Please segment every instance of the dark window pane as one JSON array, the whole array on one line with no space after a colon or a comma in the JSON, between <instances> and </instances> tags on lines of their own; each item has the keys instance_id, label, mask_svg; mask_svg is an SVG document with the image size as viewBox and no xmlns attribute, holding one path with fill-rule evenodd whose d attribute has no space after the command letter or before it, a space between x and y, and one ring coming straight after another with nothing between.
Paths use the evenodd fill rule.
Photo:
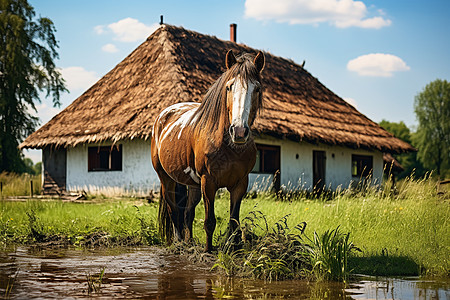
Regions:
<instances>
[{"instance_id":1,"label":"dark window pane","mask_svg":"<svg viewBox=\"0 0 450 300\"><path fill-rule=\"evenodd\" d=\"M114 146L113 150L111 152L111 170L122 170L122 145L117 146L119 147Z\"/></svg>"},{"instance_id":2,"label":"dark window pane","mask_svg":"<svg viewBox=\"0 0 450 300\"><path fill-rule=\"evenodd\" d=\"M98 169L104 170L108 170L109 168L109 151L103 147L101 147L99 153L100 168Z\"/></svg>"},{"instance_id":3,"label":"dark window pane","mask_svg":"<svg viewBox=\"0 0 450 300\"><path fill-rule=\"evenodd\" d=\"M252 172L259 173L268 173L273 174L280 169L280 146L273 146L257 144L257 153L256 162Z\"/></svg>"},{"instance_id":4,"label":"dark window pane","mask_svg":"<svg viewBox=\"0 0 450 300\"><path fill-rule=\"evenodd\" d=\"M266 173L275 173L279 168L279 152L276 150L265 150L264 153L264 168L263 172Z\"/></svg>"},{"instance_id":5,"label":"dark window pane","mask_svg":"<svg viewBox=\"0 0 450 300\"><path fill-rule=\"evenodd\" d=\"M365 178L371 175L373 170L373 157L371 156L357 155L352 155L352 176Z\"/></svg>"},{"instance_id":6,"label":"dark window pane","mask_svg":"<svg viewBox=\"0 0 450 300\"><path fill-rule=\"evenodd\" d=\"M89 147L88 150L88 171L113 171L122 170L122 145L115 145L113 146Z\"/></svg>"}]
</instances>

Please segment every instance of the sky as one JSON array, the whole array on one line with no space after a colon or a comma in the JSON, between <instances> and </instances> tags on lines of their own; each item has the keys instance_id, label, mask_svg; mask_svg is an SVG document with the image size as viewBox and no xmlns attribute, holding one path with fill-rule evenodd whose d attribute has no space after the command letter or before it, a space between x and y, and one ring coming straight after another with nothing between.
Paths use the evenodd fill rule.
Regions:
<instances>
[{"instance_id":1,"label":"sky","mask_svg":"<svg viewBox=\"0 0 450 300\"><path fill-rule=\"evenodd\" d=\"M393 122L403 121L413 132L417 124L414 112L414 98L427 84L436 79L450 80L450 1L446 0L362 0L244 0L210 1L89 0L65 1L55 0L29 0L37 15L50 18L56 26L56 37L59 42L59 58L56 62L62 73L70 92L61 96L62 107L53 107L51 99L41 98L36 114L40 119L42 125L67 106L121 61L145 40L159 25L160 15L164 15L164 23L182 27L229 41L229 24L237 23L237 42L292 60L299 64L305 61L305 69L336 94L354 106L373 121L378 122L384 119ZM37 162L41 160L41 150L25 151L25 155Z\"/></svg>"}]
</instances>

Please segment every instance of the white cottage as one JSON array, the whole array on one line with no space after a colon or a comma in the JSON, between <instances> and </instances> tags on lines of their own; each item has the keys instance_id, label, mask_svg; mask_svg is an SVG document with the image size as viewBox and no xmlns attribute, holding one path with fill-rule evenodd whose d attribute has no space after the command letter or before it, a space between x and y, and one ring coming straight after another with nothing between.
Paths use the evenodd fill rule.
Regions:
<instances>
[{"instance_id":1,"label":"white cottage","mask_svg":"<svg viewBox=\"0 0 450 300\"><path fill-rule=\"evenodd\" d=\"M226 41L170 25L162 25L149 38L113 69L70 105L20 144L22 148L39 148L43 150L44 192L109 189L147 192L158 188L159 182L150 160L150 139L153 122L160 111L171 104L186 101L200 101L208 88L224 71L224 59L226 51L257 53L255 49L230 41ZM314 187L324 187L334 189L340 186L346 187L371 173L374 178L381 182L383 171L383 153L397 153L414 150L410 145L394 137L324 86L301 66L289 60L266 53L266 66L262 74L264 90L264 108L252 128L258 148L258 159L250 178L250 187L261 189L272 183L277 187L310 189Z\"/></svg>"}]
</instances>

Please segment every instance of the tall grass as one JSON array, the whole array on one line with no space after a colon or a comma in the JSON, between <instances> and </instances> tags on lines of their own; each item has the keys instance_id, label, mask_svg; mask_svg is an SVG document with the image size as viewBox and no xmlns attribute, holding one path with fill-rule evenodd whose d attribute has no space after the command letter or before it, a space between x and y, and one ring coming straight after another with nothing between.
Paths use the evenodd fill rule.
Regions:
<instances>
[{"instance_id":1,"label":"tall grass","mask_svg":"<svg viewBox=\"0 0 450 300\"><path fill-rule=\"evenodd\" d=\"M26 202L0 202L0 243L43 243L48 245L64 243L72 245L89 246L144 245L159 244L156 222L157 204L142 205L141 201L130 200L126 201L94 203L70 203L58 201L44 201L31 200Z\"/></svg>"},{"instance_id":2,"label":"tall grass","mask_svg":"<svg viewBox=\"0 0 450 300\"><path fill-rule=\"evenodd\" d=\"M3 172L0 175L0 184L1 188L0 197L11 196L29 196L30 194L31 186L30 182L33 181L33 195L40 194L41 190L41 175L31 175L26 173L18 175L20 174Z\"/></svg>"},{"instance_id":3,"label":"tall grass","mask_svg":"<svg viewBox=\"0 0 450 300\"><path fill-rule=\"evenodd\" d=\"M359 190L349 189L339 190L331 195L312 195L307 193L278 196L270 193L260 193L243 200L241 210L242 232L247 231L246 239L265 237L259 244L260 248L248 260L248 267L265 266L269 268L254 268L253 276L283 277L284 268L292 269L287 257L282 258L281 254L294 251L296 238L295 225L306 221L307 225L301 236L304 244L319 244L324 234L328 235L327 240L333 242L336 235L342 243L339 247L351 247L352 243L362 251L353 253L348 259L347 269L359 273L379 275L439 275L450 276L450 211L448 194L438 195L436 182L432 179L415 180L410 178L397 184L396 188L386 185L381 188L361 186ZM101 202L87 203L64 203L60 201L32 201L16 203L0 201L0 243L30 243L38 241L50 242L54 239L62 239L70 244L84 246L129 244L134 245L159 244L156 225L158 204L130 198L112 201L104 198ZM229 216L229 197L227 192L219 192L216 198L215 208L217 221L215 245L222 245L221 235L227 230ZM203 204L196 207L196 218L194 222L194 238L201 243L205 241ZM259 226L244 218L259 210L264 217ZM223 263L233 265L233 252L223 248ZM280 256L268 256L274 244L282 250ZM320 268L331 265L318 258ZM282 221L287 214L289 223L289 231ZM266 270L279 270L269 274ZM330 231L339 227L339 232ZM346 238L349 232L352 239ZM256 246L247 250L256 250Z\"/></svg>"},{"instance_id":4,"label":"tall grass","mask_svg":"<svg viewBox=\"0 0 450 300\"><path fill-rule=\"evenodd\" d=\"M265 215L258 211L251 211L249 215L244 218L241 224L241 228L229 236L227 240L219 244L217 263L213 266L222 269L229 276L233 275L248 276L269 281L273 280L307 278L317 281L323 280L346 281L350 273L347 262L352 251L356 249L349 239L350 235L342 233L339 228L319 234L314 231L314 236L310 238L304 234L307 224L303 222L291 228L288 224L291 215L286 215L269 227ZM236 245L234 234L242 235L242 241Z\"/></svg>"},{"instance_id":5,"label":"tall grass","mask_svg":"<svg viewBox=\"0 0 450 300\"><path fill-rule=\"evenodd\" d=\"M312 267L312 272L316 279L325 280L341 281L346 282L350 274L348 263L349 256L356 251L361 251L350 241L350 233L345 233L341 232L339 226L335 229L326 231L320 235L315 231L310 243L307 247L307 251Z\"/></svg>"},{"instance_id":6,"label":"tall grass","mask_svg":"<svg viewBox=\"0 0 450 300\"><path fill-rule=\"evenodd\" d=\"M272 194L258 194L256 198L245 199L241 207L241 215L245 216L256 206L258 210L265 214L269 224L273 224L285 215L290 214L290 222L295 225L305 221L308 225L304 234L311 237L316 232L323 233L338 226L342 232L351 233L352 241L362 252L356 254L357 259L352 259L351 265L355 272L363 272L376 275L411 274L450 276L450 216L449 195L437 196L437 182L432 179L415 180L409 178L397 184L397 189L365 187L357 191L349 189L335 192L330 200L323 199L316 200L305 194L289 197L290 201L283 201ZM225 230L228 222L228 195L223 193L216 202L216 211L218 215L218 232ZM390 264L389 270L382 269L376 264ZM199 207L196 215L202 219L203 208ZM202 230L199 225L195 232L203 238Z\"/></svg>"}]
</instances>

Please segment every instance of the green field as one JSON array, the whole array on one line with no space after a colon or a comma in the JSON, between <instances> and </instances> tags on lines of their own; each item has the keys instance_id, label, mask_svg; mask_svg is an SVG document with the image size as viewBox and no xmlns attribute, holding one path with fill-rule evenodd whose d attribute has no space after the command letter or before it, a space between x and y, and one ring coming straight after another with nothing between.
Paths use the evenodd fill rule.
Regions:
<instances>
[{"instance_id":1,"label":"green field","mask_svg":"<svg viewBox=\"0 0 450 300\"><path fill-rule=\"evenodd\" d=\"M254 198L244 199L241 210L241 221L253 211L258 211L264 215L269 227L273 227L276 222L287 215L287 226L292 229L301 222L307 222L305 234L309 237L313 236L314 231L320 233L340 227L341 232L350 234L350 240L363 252L354 252L349 261L354 273L382 275L422 275L449 276L450 266L450 213L448 195L437 195L436 181L429 179L421 181L407 180L398 186L397 192L386 191L369 188L358 192L348 190L332 194L332 200L326 200L305 195L296 195L287 200L282 201L272 194L261 194ZM74 203L55 200L48 201L34 200L24 202L0 201L0 244L23 243L23 244L40 243L47 246L64 244L85 247L129 245L161 245L156 224L158 203L148 203L144 200L130 198L106 199L98 197L84 203ZM227 230L229 202L227 193L219 193L215 204L217 217L216 235ZM205 236L203 229L203 204L197 207L194 225L194 234L197 241L203 243Z\"/></svg>"}]
</instances>

